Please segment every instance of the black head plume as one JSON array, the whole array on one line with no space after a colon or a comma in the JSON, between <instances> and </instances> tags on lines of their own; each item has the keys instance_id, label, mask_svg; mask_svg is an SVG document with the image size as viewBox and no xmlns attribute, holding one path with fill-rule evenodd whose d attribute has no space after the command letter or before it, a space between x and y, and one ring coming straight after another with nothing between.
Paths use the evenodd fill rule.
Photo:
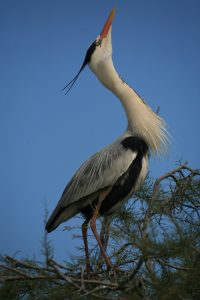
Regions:
<instances>
[{"instance_id":1,"label":"black head plume","mask_svg":"<svg viewBox=\"0 0 200 300\"><path fill-rule=\"evenodd\" d=\"M81 72L88 63L90 62L92 54L93 54L95 50L97 45L96 46L96 41L91 44L91 45L88 49L86 53L86 55L83 63L79 71L75 77L62 89L62 91L66 89L67 89L66 94L65 92L65 96L70 90L76 81Z\"/></svg>"}]
</instances>

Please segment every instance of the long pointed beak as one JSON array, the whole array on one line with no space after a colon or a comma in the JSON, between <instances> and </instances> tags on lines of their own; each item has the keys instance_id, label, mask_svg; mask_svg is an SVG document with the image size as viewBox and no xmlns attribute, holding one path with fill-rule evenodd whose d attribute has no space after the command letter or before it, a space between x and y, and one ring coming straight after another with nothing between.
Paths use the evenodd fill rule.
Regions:
<instances>
[{"instance_id":1,"label":"long pointed beak","mask_svg":"<svg viewBox=\"0 0 200 300\"><path fill-rule=\"evenodd\" d=\"M109 15L109 16L103 28L101 33L97 39L89 48L87 52L83 63L77 75L61 90L63 90L67 89L66 93L64 94L67 94L75 83L80 74L84 68L90 61L91 57L95 50L97 45L97 43L98 41L100 46L102 41L107 35L112 24L113 19L115 14L115 7L114 7Z\"/></svg>"},{"instance_id":2,"label":"long pointed beak","mask_svg":"<svg viewBox=\"0 0 200 300\"><path fill-rule=\"evenodd\" d=\"M116 11L115 7L114 7L109 15L109 16L101 32L100 36L100 40L103 40L107 35L110 28L112 24L113 19L115 14L115 9Z\"/></svg>"}]
</instances>

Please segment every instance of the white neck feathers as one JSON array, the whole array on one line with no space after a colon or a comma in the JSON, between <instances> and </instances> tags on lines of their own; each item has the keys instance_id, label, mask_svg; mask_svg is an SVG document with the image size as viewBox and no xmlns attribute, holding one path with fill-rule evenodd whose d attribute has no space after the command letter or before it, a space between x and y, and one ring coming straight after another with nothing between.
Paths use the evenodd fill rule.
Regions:
<instances>
[{"instance_id":1,"label":"white neck feathers","mask_svg":"<svg viewBox=\"0 0 200 300\"><path fill-rule=\"evenodd\" d=\"M150 107L145 103L143 101L135 91L130 87L120 78L115 69L111 57L101 62L97 65L91 68L96 75L102 83L105 86L113 92L120 100L123 106L127 116L128 122L128 126L127 131L131 134L139 137L143 139L148 145L153 154L160 154L165 151L169 138L169 136L166 128L166 124L164 120L152 111Z\"/></svg>"}]
</instances>

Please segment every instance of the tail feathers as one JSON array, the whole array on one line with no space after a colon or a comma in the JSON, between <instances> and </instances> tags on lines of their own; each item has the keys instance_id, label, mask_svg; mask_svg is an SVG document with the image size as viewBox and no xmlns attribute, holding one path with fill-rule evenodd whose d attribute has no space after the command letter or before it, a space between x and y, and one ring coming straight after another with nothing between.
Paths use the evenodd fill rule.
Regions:
<instances>
[{"instance_id":1,"label":"tail feathers","mask_svg":"<svg viewBox=\"0 0 200 300\"><path fill-rule=\"evenodd\" d=\"M49 233L56 229L62 222L59 222L60 217L63 211L63 209L56 211L55 209L54 211L48 220L45 227L45 230Z\"/></svg>"},{"instance_id":2,"label":"tail feathers","mask_svg":"<svg viewBox=\"0 0 200 300\"><path fill-rule=\"evenodd\" d=\"M56 226L55 225L51 223L47 223L45 227L45 230L49 233L53 231L58 227Z\"/></svg>"},{"instance_id":3,"label":"tail feathers","mask_svg":"<svg viewBox=\"0 0 200 300\"><path fill-rule=\"evenodd\" d=\"M48 220L45 227L45 230L49 233L53 231L62 223L66 221L71 218L78 213L77 209L75 205L70 205L72 206L56 208L53 212L49 219Z\"/></svg>"}]
</instances>

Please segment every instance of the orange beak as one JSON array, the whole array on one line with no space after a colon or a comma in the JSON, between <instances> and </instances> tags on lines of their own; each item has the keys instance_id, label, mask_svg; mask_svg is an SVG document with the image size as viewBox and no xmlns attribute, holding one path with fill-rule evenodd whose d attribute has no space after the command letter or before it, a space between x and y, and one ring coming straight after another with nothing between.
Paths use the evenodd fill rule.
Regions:
<instances>
[{"instance_id":1,"label":"orange beak","mask_svg":"<svg viewBox=\"0 0 200 300\"><path fill-rule=\"evenodd\" d=\"M101 32L100 36L100 40L103 40L107 35L110 28L112 24L113 19L115 14L115 7L114 7L109 15L109 16Z\"/></svg>"}]
</instances>

